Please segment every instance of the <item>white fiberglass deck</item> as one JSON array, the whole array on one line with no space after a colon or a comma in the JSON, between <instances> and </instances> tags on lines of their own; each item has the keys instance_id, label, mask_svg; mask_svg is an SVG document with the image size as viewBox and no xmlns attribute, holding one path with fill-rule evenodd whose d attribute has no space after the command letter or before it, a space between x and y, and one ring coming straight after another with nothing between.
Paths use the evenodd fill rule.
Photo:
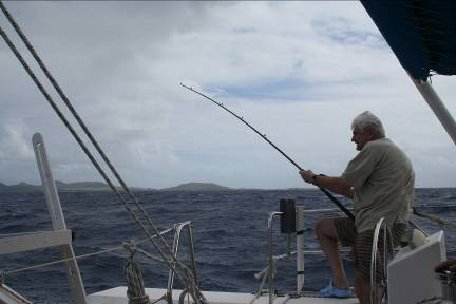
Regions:
<instances>
[{"instance_id":1,"label":"white fiberglass deck","mask_svg":"<svg viewBox=\"0 0 456 304\"><path fill-rule=\"evenodd\" d=\"M90 294L87 298L87 304L128 304L127 293L127 287L122 286ZM205 291L203 293L209 304L250 304L255 295L249 293L229 292ZM359 303L358 298L338 299L318 298L306 297L291 299L287 297L279 297L274 299L274 304L347 304L355 304ZM149 296L150 301L153 302L159 299L166 293L166 289L150 288L146 288L146 291ZM268 304L269 299L267 295L265 295L255 300L252 304ZM178 303L179 294L181 293L181 290L173 290L173 303ZM163 304L167 302L163 300L156 303ZM190 299L190 302L185 301L185 303L194 303Z\"/></svg>"}]
</instances>

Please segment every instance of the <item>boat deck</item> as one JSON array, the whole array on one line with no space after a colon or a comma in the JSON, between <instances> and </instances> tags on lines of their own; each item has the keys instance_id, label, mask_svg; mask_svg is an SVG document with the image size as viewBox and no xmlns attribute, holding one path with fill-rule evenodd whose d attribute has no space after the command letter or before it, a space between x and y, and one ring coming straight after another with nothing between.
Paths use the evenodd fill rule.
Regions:
<instances>
[{"instance_id":1,"label":"boat deck","mask_svg":"<svg viewBox=\"0 0 456 304\"><path fill-rule=\"evenodd\" d=\"M298 298L290 298L285 296L281 297L276 297L273 302L275 304L350 304L359 304L358 298L337 299L321 298L317 297L317 293L308 292L310 293L304 297ZM87 304L128 304L127 293L127 287L122 286L90 294L87 298ZM250 304L254 298L254 294L249 293L231 292L205 291L203 293L209 304ZM151 288L146 288L146 291L152 304L154 303L165 295L167 289ZM254 301L252 304L269 304L269 299L268 295L264 295ZM173 303L178 303L178 300L181 290L173 290ZM166 300L162 300L155 303L165 304ZM186 299L185 303L193 303L193 301L188 302Z\"/></svg>"}]
</instances>

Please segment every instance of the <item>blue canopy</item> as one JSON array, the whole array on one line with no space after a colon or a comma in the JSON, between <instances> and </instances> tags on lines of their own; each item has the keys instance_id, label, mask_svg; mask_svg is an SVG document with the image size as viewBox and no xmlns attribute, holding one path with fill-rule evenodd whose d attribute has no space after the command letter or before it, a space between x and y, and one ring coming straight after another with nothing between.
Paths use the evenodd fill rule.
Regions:
<instances>
[{"instance_id":1,"label":"blue canopy","mask_svg":"<svg viewBox=\"0 0 456 304\"><path fill-rule=\"evenodd\" d=\"M433 73L444 75L456 75L456 0L390 0L386 1L372 0L360 0L369 15L374 21L385 39L392 49L404 69L415 79L425 80Z\"/></svg>"}]
</instances>

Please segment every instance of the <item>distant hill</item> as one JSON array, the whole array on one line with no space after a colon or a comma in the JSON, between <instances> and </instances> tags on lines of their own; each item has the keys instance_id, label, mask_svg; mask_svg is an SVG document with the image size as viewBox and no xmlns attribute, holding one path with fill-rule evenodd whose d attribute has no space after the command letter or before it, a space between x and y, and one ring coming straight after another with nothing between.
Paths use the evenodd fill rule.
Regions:
<instances>
[{"instance_id":1,"label":"distant hill","mask_svg":"<svg viewBox=\"0 0 456 304\"><path fill-rule=\"evenodd\" d=\"M0 184L0 192L31 192L42 191L41 188L42 190L41 186L31 185L24 183L18 183L20 184L8 186L3 184Z\"/></svg>"},{"instance_id":2,"label":"distant hill","mask_svg":"<svg viewBox=\"0 0 456 304\"><path fill-rule=\"evenodd\" d=\"M67 184L59 181L56 181L56 185L58 190L61 191L103 191L110 190L109 186L106 184L99 182L87 182L71 183Z\"/></svg>"},{"instance_id":3,"label":"distant hill","mask_svg":"<svg viewBox=\"0 0 456 304\"><path fill-rule=\"evenodd\" d=\"M91 182L71 183L67 184L56 180L56 184L58 191L105 191L110 189L107 184L96 182ZM35 192L42 191L42 186L33 185L22 183L15 185L8 186L0 183L0 192Z\"/></svg>"},{"instance_id":4,"label":"distant hill","mask_svg":"<svg viewBox=\"0 0 456 304\"><path fill-rule=\"evenodd\" d=\"M110 189L108 185L104 183L98 182L90 182L68 183L64 183L57 180L56 184L58 191L62 191L66 192L73 191L109 191ZM175 187L160 189L160 191L214 191L233 190L230 188L218 185L211 183L185 183L187 184L182 184ZM8 186L0 183L0 192L19 192L23 193L30 192L42 192L42 187L37 185L32 185L24 183L20 183L16 185ZM131 190L136 191L154 190L156 189L144 188L131 188Z\"/></svg>"},{"instance_id":5,"label":"distant hill","mask_svg":"<svg viewBox=\"0 0 456 304\"><path fill-rule=\"evenodd\" d=\"M230 188L210 183L185 183L187 184L182 184L175 187L160 189L163 191L210 191L227 190L231 190Z\"/></svg>"}]
</instances>

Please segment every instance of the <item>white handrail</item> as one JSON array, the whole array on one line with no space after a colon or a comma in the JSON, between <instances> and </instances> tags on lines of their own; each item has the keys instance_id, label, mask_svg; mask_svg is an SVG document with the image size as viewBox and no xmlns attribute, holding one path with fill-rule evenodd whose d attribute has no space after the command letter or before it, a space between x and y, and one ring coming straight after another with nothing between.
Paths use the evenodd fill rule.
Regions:
<instances>
[{"instance_id":1,"label":"white handrail","mask_svg":"<svg viewBox=\"0 0 456 304\"><path fill-rule=\"evenodd\" d=\"M42 182L42 185L46 200L51 216L54 230L66 230L66 227L62 210L57 190L55 183L42 137L40 133L35 133L33 136L33 143L38 167ZM84 289L78 266L75 257L74 251L71 243L67 244L61 245L62 254L64 259L71 258L65 264L74 300L76 304L85 304L86 302Z\"/></svg>"}]
</instances>

